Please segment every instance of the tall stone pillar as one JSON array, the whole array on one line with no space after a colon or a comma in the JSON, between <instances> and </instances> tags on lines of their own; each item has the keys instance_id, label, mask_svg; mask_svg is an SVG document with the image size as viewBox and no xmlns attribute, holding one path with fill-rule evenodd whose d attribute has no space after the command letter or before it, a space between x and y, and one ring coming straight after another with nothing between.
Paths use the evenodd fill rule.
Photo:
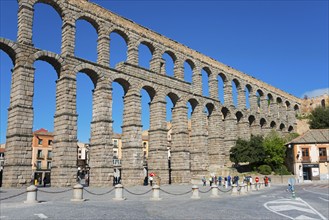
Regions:
<instances>
[{"instance_id":1,"label":"tall stone pillar","mask_svg":"<svg viewBox=\"0 0 329 220\"><path fill-rule=\"evenodd\" d=\"M31 163L32 157L32 137L33 115L33 107L32 102L34 86L33 84L34 80L34 68L31 66L22 65L25 60L16 60L16 64L13 70L12 77L12 81L10 99L10 105L8 109L8 124L6 138L6 151L5 168L3 172L3 187L21 187L30 183L32 172L32 167Z\"/></svg>"},{"instance_id":2,"label":"tall stone pillar","mask_svg":"<svg viewBox=\"0 0 329 220\"><path fill-rule=\"evenodd\" d=\"M154 173L161 178L161 182L165 184L169 183L168 155L167 144L167 135L168 129L167 131L166 116L166 103L164 98L156 96L152 101L150 105L150 119L149 142L148 165L148 171Z\"/></svg>"},{"instance_id":3,"label":"tall stone pillar","mask_svg":"<svg viewBox=\"0 0 329 220\"><path fill-rule=\"evenodd\" d=\"M106 30L105 28L101 28L98 34L98 39L97 52L98 54L97 63L104 66L109 67L110 65L110 51L109 53L110 45L110 39L109 34Z\"/></svg>"},{"instance_id":4,"label":"tall stone pillar","mask_svg":"<svg viewBox=\"0 0 329 220\"><path fill-rule=\"evenodd\" d=\"M207 115L203 111L202 105L198 104L195 108L192 113L191 118L191 135L190 152L191 170L191 174L192 178L196 179L200 179L207 174L208 167L209 167L207 139L206 122L207 124Z\"/></svg>"},{"instance_id":5,"label":"tall stone pillar","mask_svg":"<svg viewBox=\"0 0 329 220\"><path fill-rule=\"evenodd\" d=\"M223 154L224 132L224 127L223 122L221 118L222 116L218 110L214 109L210 116L209 115L208 132L208 143L209 165L209 171L211 172L215 171L219 168L222 168L224 165L223 160L224 162Z\"/></svg>"},{"instance_id":6,"label":"tall stone pillar","mask_svg":"<svg viewBox=\"0 0 329 220\"><path fill-rule=\"evenodd\" d=\"M176 78L184 81L184 64L182 59L178 58L178 60L177 58L174 64L174 77Z\"/></svg>"},{"instance_id":7,"label":"tall stone pillar","mask_svg":"<svg viewBox=\"0 0 329 220\"><path fill-rule=\"evenodd\" d=\"M122 171L121 175L123 184L126 185L138 185L143 183L143 160L142 137L141 110L141 97L140 92L132 89L129 89L124 98L124 110L122 132L122 158L121 162L122 166Z\"/></svg>"},{"instance_id":8,"label":"tall stone pillar","mask_svg":"<svg viewBox=\"0 0 329 220\"><path fill-rule=\"evenodd\" d=\"M176 103L176 104L172 111L172 142L171 157L172 179L172 183L189 183L191 179L190 178L190 155L188 143L188 127L187 112L187 108L186 104L181 101Z\"/></svg>"},{"instance_id":9,"label":"tall stone pillar","mask_svg":"<svg viewBox=\"0 0 329 220\"><path fill-rule=\"evenodd\" d=\"M238 137L244 140L250 140L250 129L248 121L245 115L243 116L242 117L238 123Z\"/></svg>"},{"instance_id":10,"label":"tall stone pillar","mask_svg":"<svg viewBox=\"0 0 329 220\"><path fill-rule=\"evenodd\" d=\"M250 108L250 112L254 114L254 113L258 112L258 106L257 102L258 98L256 94L250 93L249 94L249 98Z\"/></svg>"},{"instance_id":11,"label":"tall stone pillar","mask_svg":"<svg viewBox=\"0 0 329 220\"><path fill-rule=\"evenodd\" d=\"M61 54L64 56L71 55L69 56L74 56L75 44L75 35L76 29L74 21L66 20L64 18L64 21L62 27L62 39L61 50Z\"/></svg>"},{"instance_id":12,"label":"tall stone pillar","mask_svg":"<svg viewBox=\"0 0 329 220\"><path fill-rule=\"evenodd\" d=\"M156 48L153 55L151 60L150 63L150 70L159 74L160 74L161 63L163 59L162 60L161 54L159 50L159 49Z\"/></svg>"},{"instance_id":13,"label":"tall stone pillar","mask_svg":"<svg viewBox=\"0 0 329 220\"><path fill-rule=\"evenodd\" d=\"M193 68L192 83L192 90L194 94L202 95L202 77L201 68L199 66L195 66L194 70Z\"/></svg>"},{"instance_id":14,"label":"tall stone pillar","mask_svg":"<svg viewBox=\"0 0 329 220\"><path fill-rule=\"evenodd\" d=\"M112 110L111 106L112 100L112 90L109 85L98 85L94 91L93 96L93 118L91 124L90 156L90 185L95 186L108 186L111 181L113 177L113 155L112 132Z\"/></svg>"},{"instance_id":15,"label":"tall stone pillar","mask_svg":"<svg viewBox=\"0 0 329 220\"><path fill-rule=\"evenodd\" d=\"M128 44L127 59L127 63L134 65L136 65L137 66L139 61L138 60L138 48L136 43L136 39L132 37L129 40Z\"/></svg>"},{"instance_id":16,"label":"tall stone pillar","mask_svg":"<svg viewBox=\"0 0 329 220\"><path fill-rule=\"evenodd\" d=\"M228 107L231 106L233 106L233 101L232 90L232 86L231 81L226 81L224 85L224 105Z\"/></svg>"},{"instance_id":17,"label":"tall stone pillar","mask_svg":"<svg viewBox=\"0 0 329 220\"><path fill-rule=\"evenodd\" d=\"M238 103L238 107L237 105L238 109L242 110L245 109L246 109L246 100L245 91L240 85L240 88L239 86L237 90L238 94L238 99L237 97Z\"/></svg>"},{"instance_id":18,"label":"tall stone pillar","mask_svg":"<svg viewBox=\"0 0 329 220\"><path fill-rule=\"evenodd\" d=\"M77 124L76 101L76 78L71 75L63 73L57 82L56 89L56 109L54 125L54 141L52 150L53 154L51 174L51 182L52 186L61 187L66 187L76 185L77 171ZM73 69L71 65L68 69ZM63 67L65 70L67 67Z\"/></svg>"},{"instance_id":19,"label":"tall stone pillar","mask_svg":"<svg viewBox=\"0 0 329 220\"><path fill-rule=\"evenodd\" d=\"M225 166L230 167L232 163L230 161L229 157L230 153L230 149L235 145L237 138L237 121L233 114L231 113L229 113L225 119L224 122L225 131L224 140L224 147L225 145L224 154L225 158L224 159L224 165L227 165Z\"/></svg>"},{"instance_id":20,"label":"tall stone pillar","mask_svg":"<svg viewBox=\"0 0 329 220\"><path fill-rule=\"evenodd\" d=\"M261 112L264 116L268 114L268 110L269 106L268 101L266 96L262 96L259 98L261 98L260 102L261 102L260 106Z\"/></svg>"},{"instance_id":21,"label":"tall stone pillar","mask_svg":"<svg viewBox=\"0 0 329 220\"><path fill-rule=\"evenodd\" d=\"M209 78L209 92L210 98L217 100L218 100L218 85L217 74L212 73Z\"/></svg>"},{"instance_id":22,"label":"tall stone pillar","mask_svg":"<svg viewBox=\"0 0 329 220\"><path fill-rule=\"evenodd\" d=\"M20 1L19 3L18 16L18 28L17 39L18 43L24 44L33 45L32 40L32 29L34 12L33 5L27 2Z\"/></svg>"}]
</instances>

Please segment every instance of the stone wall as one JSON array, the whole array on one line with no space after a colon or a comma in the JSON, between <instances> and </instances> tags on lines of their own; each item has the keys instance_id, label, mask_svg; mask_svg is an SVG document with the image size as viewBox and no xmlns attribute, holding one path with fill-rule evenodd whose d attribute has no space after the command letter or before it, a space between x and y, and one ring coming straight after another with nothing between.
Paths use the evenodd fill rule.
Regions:
<instances>
[{"instance_id":1,"label":"stone wall","mask_svg":"<svg viewBox=\"0 0 329 220\"><path fill-rule=\"evenodd\" d=\"M94 84L93 105L93 117L91 125L90 160L90 184L96 186L107 186L113 172L112 156L113 146L111 140L113 134L112 127L112 82L117 82L124 88L124 112L122 142L122 180L124 184L140 184L143 178L142 165L143 155L142 146L140 90L145 89L151 97L151 123L149 147L150 157L149 170L157 172L165 183L169 180L167 160L166 127L166 96L175 104L172 110L171 182L184 183L190 182L191 176L201 176L209 171L209 166L226 167L230 165L228 152L239 136L248 138L250 134L264 134L272 129L282 133L295 131L295 114L299 111L300 99L230 67L185 46L113 13L97 5L84 0L43 0L42 2L50 5L58 12L62 19L62 40L61 55L35 48L32 41L33 7L37 0L18 0L19 5L18 16L18 30L17 43L0 37L0 48L10 56L14 64L12 75L11 98L8 113L8 121L6 145L6 168L4 172L4 186L19 186L28 184L31 173L31 154L33 111L32 105L34 76L33 62L40 60L50 63L58 73L56 93L56 110L54 118L54 134L52 180L52 186L73 186L76 180L76 153L77 133L76 90L76 73L82 72L88 75ZM85 19L94 26L98 34L98 58L96 63L74 57L75 37L75 24L78 19ZM120 34L127 42L127 60L113 68L109 67L110 54L109 37L112 32ZM138 66L138 49L140 44L146 45L152 53L149 70ZM167 76L164 70L165 63L161 56L166 53L174 60L174 77ZM209 76L209 97L202 96L202 86L201 73L205 69ZM184 82L184 64L185 60L193 70L192 83ZM188 101L193 107L190 143L189 140L187 106ZM224 80L224 104L218 100L218 80ZM238 106L233 106L232 81L237 87ZM245 90L249 91L250 108L246 109Z\"/></svg>"}]
</instances>

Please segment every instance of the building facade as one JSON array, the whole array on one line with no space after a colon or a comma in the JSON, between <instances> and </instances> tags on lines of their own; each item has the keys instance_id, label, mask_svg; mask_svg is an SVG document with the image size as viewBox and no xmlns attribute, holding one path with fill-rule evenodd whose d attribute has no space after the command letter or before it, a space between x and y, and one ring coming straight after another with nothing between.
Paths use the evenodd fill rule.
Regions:
<instances>
[{"instance_id":1,"label":"building facade","mask_svg":"<svg viewBox=\"0 0 329 220\"><path fill-rule=\"evenodd\" d=\"M289 169L296 177L299 182L311 180L329 180L329 169L328 165L329 159L329 129L314 129L306 132L300 136L287 143L288 151L288 165Z\"/></svg>"},{"instance_id":2,"label":"building facade","mask_svg":"<svg viewBox=\"0 0 329 220\"><path fill-rule=\"evenodd\" d=\"M47 183L50 183L51 178L51 174L52 160L53 156L52 149L54 137L52 132L48 132L48 130L42 128L33 132L32 147L32 173L31 180L34 184L38 185L42 184L45 179Z\"/></svg>"}]
</instances>

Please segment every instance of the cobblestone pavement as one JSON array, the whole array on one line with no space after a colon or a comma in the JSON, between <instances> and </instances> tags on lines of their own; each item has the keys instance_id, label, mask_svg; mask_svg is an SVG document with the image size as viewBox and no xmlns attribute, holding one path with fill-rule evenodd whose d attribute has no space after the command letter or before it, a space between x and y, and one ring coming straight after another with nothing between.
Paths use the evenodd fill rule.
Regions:
<instances>
[{"instance_id":1,"label":"cobblestone pavement","mask_svg":"<svg viewBox=\"0 0 329 220\"><path fill-rule=\"evenodd\" d=\"M192 185L164 185L160 187L160 196L161 200L157 201L151 200L153 196L151 186L137 186L124 188L123 193L125 200L119 201L113 199L116 193L113 187L105 188L97 188L85 187L83 193L84 202L72 202L73 192L71 188L38 188L37 199L40 203L24 203L27 199L26 189L2 189L0 193L0 219L301 219L305 218L320 219L328 219L328 195L328 188L322 185L316 186L307 186L308 191L304 190L305 186L296 187L296 199L292 198L291 194L285 191L286 186L280 185L273 185L269 188L264 188L258 191L250 191L244 195L233 195L225 189L221 188L217 198L210 197L212 194L209 186L199 186L199 193L200 199L192 199ZM322 203L318 202L318 194L311 194L311 190L321 193ZM304 197L308 198L307 203Z\"/></svg>"}]
</instances>

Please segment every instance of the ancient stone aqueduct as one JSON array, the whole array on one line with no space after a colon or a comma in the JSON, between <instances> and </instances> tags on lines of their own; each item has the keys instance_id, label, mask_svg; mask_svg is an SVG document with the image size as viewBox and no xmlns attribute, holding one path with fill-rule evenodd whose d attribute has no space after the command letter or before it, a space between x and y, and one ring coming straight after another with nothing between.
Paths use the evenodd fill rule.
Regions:
<instances>
[{"instance_id":1,"label":"ancient stone aqueduct","mask_svg":"<svg viewBox=\"0 0 329 220\"><path fill-rule=\"evenodd\" d=\"M9 55L13 62L11 93L10 105L8 109L8 120L6 144L6 157L4 173L4 186L18 187L29 183L31 176L31 152L33 116L34 61L41 60L51 63L58 75L56 90L56 110L54 118L54 133L52 175L52 186L73 186L76 182L77 135L76 90L76 73L82 72L88 75L94 84L93 101L93 116L91 124L90 155L90 185L95 186L109 186L109 175L113 173L112 157L113 153L112 138L112 82L118 82L124 89L124 111L122 131L122 184L140 184L143 178L143 157L141 135L142 130L141 117L141 89L145 89L151 98L150 109L149 149L148 168L161 177L163 183L169 182L167 148L166 101L167 96L173 101L172 118L171 181L175 183L187 183L201 175L208 174L211 166L224 167L229 164L229 150L238 137L249 138L251 134L265 134L274 129L282 133L294 131L295 127L295 113L299 111L300 99L223 64L213 59L124 18L86 0L18 0L18 33L16 43L0 37L0 49ZM62 19L62 38L61 55L33 47L32 40L32 28L35 4L40 2L49 4L58 12ZM75 34L75 24L78 19L88 20L98 32L97 64L74 56ZM109 35L113 32L120 34L127 42L127 59L113 68L109 68L110 52L110 40ZM138 49L140 44L146 45L152 53L149 70L138 66ZM174 77L168 77L165 72L165 63L162 56L166 52L174 60ZM209 97L202 96L201 70L207 71L209 78ZM184 62L188 63L193 70L192 83L184 82ZM191 116L192 128L190 138L187 127L187 102L191 104L193 111ZM222 79L224 84L224 104L218 100L218 79ZM238 106L233 105L232 82L237 86ZM250 108L246 108L245 89L248 89ZM208 116L203 113L205 106L208 110ZM257 97L256 92L260 95L260 105Z\"/></svg>"}]
</instances>

